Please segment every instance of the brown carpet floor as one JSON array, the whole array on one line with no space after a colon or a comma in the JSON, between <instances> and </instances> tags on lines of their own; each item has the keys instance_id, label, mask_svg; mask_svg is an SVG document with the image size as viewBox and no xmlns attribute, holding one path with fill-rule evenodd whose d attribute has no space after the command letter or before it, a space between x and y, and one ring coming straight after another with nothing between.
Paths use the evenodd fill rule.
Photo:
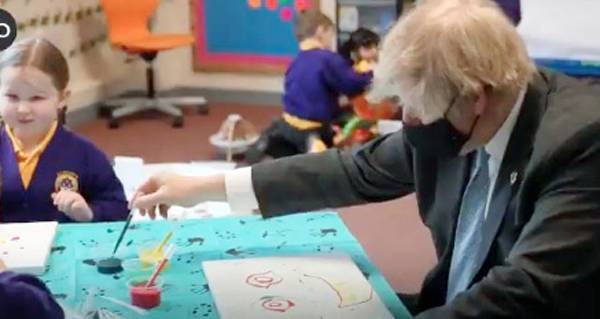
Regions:
<instances>
[{"instance_id":1,"label":"brown carpet floor","mask_svg":"<svg viewBox=\"0 0 600 319\"><path fill-rule=\"evenodd\" d=\"M123 120L120 128L112 130L107 128L105 120L100 119L78 126L74 130L91 139L110 156L120 155L141 156L148 162L188 161L195 160L214 160L219 158L212 146L208 142L208 137L216 132L228 114L237 113L250 121L259 129L265 128L280 112L278 107L211 103L209 115L200 115L191 110L186 111L184 128L175 129L170 126L170 119L159 114L149 113L137 115ZM408 197L388 202L341 209L341 215L349 228L361 243L370 257L397 291L407 293L418 292L425 274L435 264L435 257L429 232L420 221L414 197Z\"/></svg>"}]
</instances>

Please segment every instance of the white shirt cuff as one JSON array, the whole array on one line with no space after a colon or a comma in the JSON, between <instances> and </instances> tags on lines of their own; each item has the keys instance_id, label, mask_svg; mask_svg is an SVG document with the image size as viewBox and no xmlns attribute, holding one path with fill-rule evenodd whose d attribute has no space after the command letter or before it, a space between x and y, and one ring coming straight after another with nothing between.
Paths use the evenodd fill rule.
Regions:
<instances>
[{"instance_id":1,"label":"white shirt cuff","mask_svg":"<svg viewBox=\"0 0 600 319\"><path fill-rule=\"evenodd\" d=\"M252 174L251 167L246 167L232 170L225 172L225 187L227 200L234 215L249 215L260 214L258 202L254 190L252 182Z\"/></svg>"}]
</instances>

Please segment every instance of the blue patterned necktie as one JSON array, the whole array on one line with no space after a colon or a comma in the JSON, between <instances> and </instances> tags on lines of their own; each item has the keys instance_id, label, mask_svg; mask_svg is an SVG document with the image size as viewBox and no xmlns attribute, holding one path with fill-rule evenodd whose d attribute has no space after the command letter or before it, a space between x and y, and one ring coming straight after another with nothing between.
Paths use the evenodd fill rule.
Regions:
<instances>
[{"instance_id":1,"label":"blue patterned necktie","mask_svg":"<svg viewBox=\"0 0 600 319\"><path fill-rule=\"evenodd\" d=\"M471 174L471 178L464 193L460 209L456 230L453 253L449 275L446 302L449 303L461 292L467 289L469 284L475 275L477 255L482 239L482 228L485 217L485 210L490 184L488 164L489 155L483 148L477 151L477 160Z\"/></svg>"}]
</instances>

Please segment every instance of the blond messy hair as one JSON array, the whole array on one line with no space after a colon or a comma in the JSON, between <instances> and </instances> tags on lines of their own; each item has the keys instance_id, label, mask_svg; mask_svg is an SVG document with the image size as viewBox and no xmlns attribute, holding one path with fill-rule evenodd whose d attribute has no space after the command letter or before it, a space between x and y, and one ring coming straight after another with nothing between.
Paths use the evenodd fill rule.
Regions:
<instances>
[{"instance_id":1,"label":"blond messy hair","mask_svg":"<svg viewBox=\"0 0 600 319\"><path fill-rule=\"evenodd\" d=\"M376 100L391 96L398 96L404 106L404 111L421 119L423 123L428 124L442 117L448 108L451 100L456 97L474 97L486 87L491 88L492 94L505 94L525 86L530 80L535 72L535 67L528 55L525 45L512 24L495 3L489 0L430 0L423 1L397 23L384 39L378 65L376 66L373 87L369 95L371 99Z\"/></svg>"}]
</instances>

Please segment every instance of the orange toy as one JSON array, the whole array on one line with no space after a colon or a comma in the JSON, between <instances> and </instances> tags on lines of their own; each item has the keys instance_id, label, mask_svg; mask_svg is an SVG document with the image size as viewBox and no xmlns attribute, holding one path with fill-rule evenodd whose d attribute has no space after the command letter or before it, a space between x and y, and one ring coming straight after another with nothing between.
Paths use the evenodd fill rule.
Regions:
<instances>
[{"instance_id":1,"label":"orange toy","mask_svg":"<svg viewBox=\"0 0 600 319\"><path fill-rule=\"evenodd\" d=\"M337 138L335 139L337 145L353 144L362 144L375 137L376 134L371 130L378 119L388 119L393 118L396 113L397 108L393 102L388 100L373 104L369 103L363 95L352 98L353 110L355 115L345 124Z\"/></svg>"},{"instance_id":2,"label":"orange toy","mask_svg":"<svg viewBox=\"0 0 600 319\"><path fill-rule=\"evenodd\" d=\"M371 121L375 121L381 119L389 119L393 117L396 113L395 106L391 101L387 100L374 104L369 103L364 96L363 94L352 99L353 109L356 115L364 120Z\"/></svg>"}]
</instances>

